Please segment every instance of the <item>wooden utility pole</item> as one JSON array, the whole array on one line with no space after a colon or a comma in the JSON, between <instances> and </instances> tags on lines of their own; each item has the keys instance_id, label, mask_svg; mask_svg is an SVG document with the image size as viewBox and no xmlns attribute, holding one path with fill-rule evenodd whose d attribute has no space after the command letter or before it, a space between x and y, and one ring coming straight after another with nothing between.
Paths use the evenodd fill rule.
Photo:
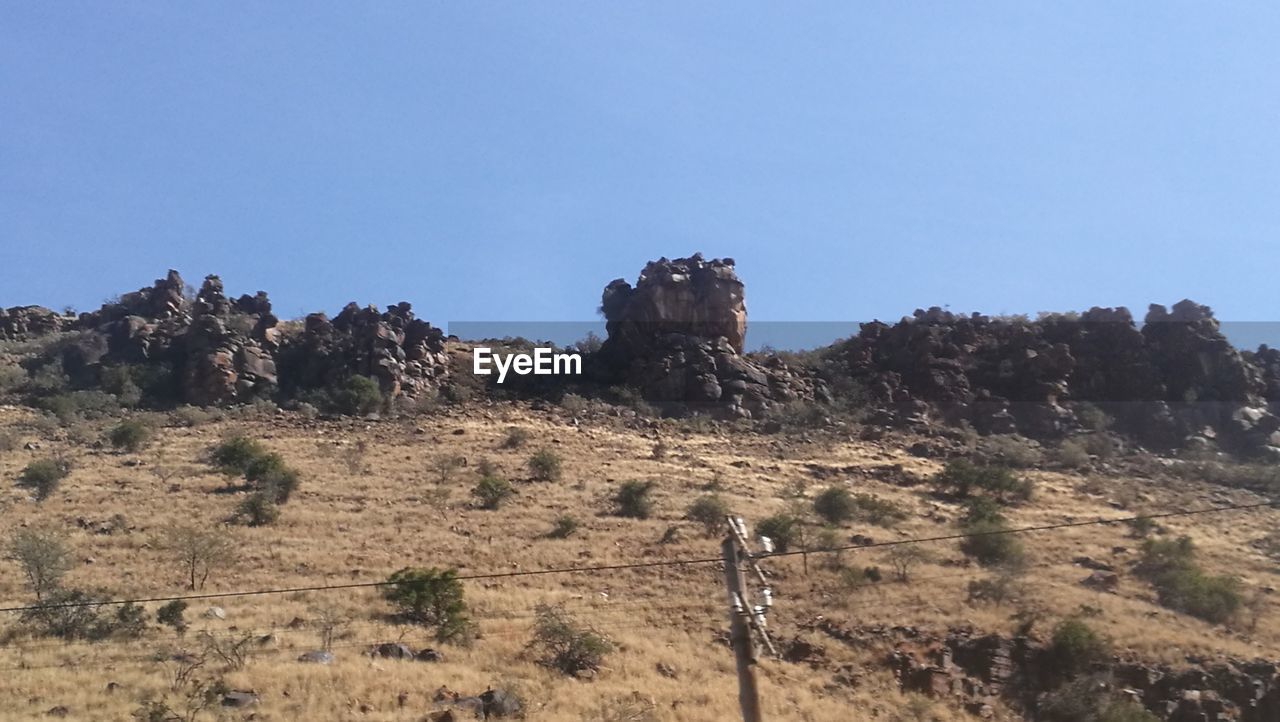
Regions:
<instances>
[{"instance_id":1,"label":"wooden utility pole","mask_svg":"<svg viewBox=\"0 0 1280 722\"><path fill-rule=\"evenodd\" d=\"M722 548L726 588L729 602L730 632L731 643L735 656L739 686L739 700L744 722L762 722L756 674L757 654L755 642L750 628L752 610L748 607L745 595L745 582L739 562L738 542L735 534L731 532L723 541Z\"/></svg>"}]
</instances>

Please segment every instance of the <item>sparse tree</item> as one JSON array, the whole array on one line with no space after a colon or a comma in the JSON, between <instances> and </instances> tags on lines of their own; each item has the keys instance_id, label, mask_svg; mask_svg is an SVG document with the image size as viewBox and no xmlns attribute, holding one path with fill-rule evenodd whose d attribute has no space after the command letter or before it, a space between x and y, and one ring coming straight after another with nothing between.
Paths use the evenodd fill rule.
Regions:
<instances>
[{"instance_id":1,"label":"sparse tree","mask_svg":"<svg viewBox=\"0 0 1280 722\"><path fill-rule=\"evenodd\" d=\"M71 552L66 543L64 534L50 527L32 527L18 530L11 535L7 549L7 558L17 563L20 567L29 587L38 601L42 601L49 592L57 588L62 578L72 566Z\"/></svg>"},{"instance_id":2,"label":"sparse tree","mask_svg":"<svg viewBox=\"0 0 1280 722\"><path fill-rule=\"evenodd\" d=\"M909 581L910 572L913 567L928 560L929 556L924 550L913 544L904 544L890 548L887 558L894 571L896 580L904 583Z\"/></svg>"},{"instance_id":3,"label":"sparse tree","mask_svg":"<svg viewBox=\"0 0 1280 722\"><path fill-rule=\"evenodd\" d=\"M407 620L436 630L436 636L441 642L463 637L470 628L462 583L457 578L457 570L443 570L435 568L404 568L391 575L383 589L383 597L395 605L400 615Z\"/></svg>"},{"instance_id":4,"label":"sparse tree","mask_svg":"<svg viewBox=\"0 0 1280 722\"><path fill-rule=\"evenodd\" d=\"M530 648L537 654L540 663L569 675L578 675L585 672L598 670L604 658L614 647L607 638L595 631L580 624L563 607L540 604L535 609L536 616Z\"/></svg>"},{"instance_id":5,"label":"sparse tree","mask_svg":"<svg viewBox=\"0 0 1280 722\"><path fill-rule=\"evenodd\" d=\"M156 546L166 551L179 564L188 580L188 587L192 590L203 589L213 570L226 567L233 563L236 556L235 542L224 528L204 528L187 524L173 524L162 529L155 539Z\"/></svg>"},{"instance_id":6,"label":"sparse tree","mask_svg":"<svg viewBox=\"0 0 1280 722\"><path fill-rule=\"evenodd\" d=\"M528 465L532 478L537 481L555 481L560 478L562 463L560 456L549 449L541 449L533 454L529 460Z\"/></svg>"}]
</instances>

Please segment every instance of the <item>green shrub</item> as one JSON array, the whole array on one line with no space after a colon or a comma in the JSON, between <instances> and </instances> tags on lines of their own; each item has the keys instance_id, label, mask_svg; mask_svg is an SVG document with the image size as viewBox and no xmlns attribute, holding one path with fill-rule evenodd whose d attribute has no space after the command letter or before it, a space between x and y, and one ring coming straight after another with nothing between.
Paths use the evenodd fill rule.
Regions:
<instances>
[{"instance_id":1,"label":"green shrub","mask_svg":"<svg viewBox=\"0 0 1280 722\"><path fill-rule=\"evenodd\" d=\"M43 501L53 493L64 478L69 474L70 468L66 461L58 459L46 458L30 462L22 471L17 481L19 486L34 489L37 500Z\"/></svg>"},{"instance_id":2,"label":"green shrub","mask_svg":"<svg viewBox=\"0 0 1280 722\"><path fill-rule=\"evenodd\" d=\"M115 396L98 390L82 390L39 398L35 402L36 407L52 413L63 425L81 417L90 418L100 418L120 411L120 402Z\"/></svg>"},{"instance_id":3,"label":"green shrub","mask_svg":"<svg viewBox=\"0 0 1280 722\"><path fill-rule=\"evenodd\" d=\"M650 496L655 484L651 481L641 481L631 480L623 483L613 497L616 515L626 517L641 519L646 519L651 516L654 508L654 503Z\"/></svg>"},{"instance_id":4,"label":"green shrub","mask_svg":"<svg viewBox=\"0 0 1280 722\"><path fill-rule=\"evenodd\" d=\"M1025 551L1021 542L1014 534L1010 533L1007 526L999 522L985 521L968 525L963 532L967 535L960 543L960 548L963 553L974 558L980 564L987 567L1000 566L1020 566L1025 560Z\"/></svg>"},{"instance_id":5,"label":"green shrub","mask_svg":"<svg viewBox=\"0 0 1280 722\"><path fill-rule=\"evenodd\" d=\"M1021 480L1007 467L977 465L962 459L948 462L940 472L933 477L933 482L939 490L962 498L966 498L977 492L987 493L1002 501L1009 499L1029 500L1033 492L1033 486L1030 480Z\"/></svg>"},{"instance_id":6,"label":"green shrub","mask_svg":"<svg viewBox=\"0 0 1280 722\"><path fill-rule=\"evenodd\" d=\"M855 515L858 519L881 526L891 526L895 523L906 518L907 514L901 507L890 501L871 494L864 494L860 493L853 496L853 502L856 510Z\"/></svg>"},{"instance_id":7,"label":"green shrub","mask_svg":"<svg viewBox=\"0 0 1280 722\"><path fill-rule=\"evenodd\" d=\"M965 502L964 524L971 525L986 522L1004 524L1005 520L1002 507L992 499L985 497L972 497Z\"/></svg>"},{"instance_id":8,"label":"green shrub","mask_svg":"<svg viewBox=\"0 0 1280 722\"><path fill-rule=\"evenodd\" d=\"M509 427L500 447L506 449L517 449L525 445L528 441L530 437L530 433L526 429L519 427Z\"/></svg>"},{"instance_id":9,"label":"green shrub","mask_svg":"<svg viewBox=\"0 0 1280 722\"><path fill-rule=\"evenodd\" d=\"M253 463L268 453L265 448L259 441L240 435L227 438L212 448L210 455L211 463L223 473L230 476L236 476L245 474Z\"/></svg>"},{"instance_id":10,"label":"green shrub","mask_svg":"<svg viewBox=\"0 0 1280 722\"><path fill-rule=\"evenodd\" d=\"M348 378L328 390L329 408L334 412L347 415L362 416L378 411L384 403L384 397L377 381L369 377L356 375Z\"/></svg>"},{"instance_id":11,"label":"green shrub","mask_svg":"<svg viewBox=\"0 0 1280 722\"><path fill-rule=\"evenodd\" d=\"M613 645L602 635L580 624L562 607L542 604L535 608L536 619L534 624L533 637L529 644L539 663L568 675L574 676L598 670L606 656L613 651Z\"/></svg>"},{"instance_id":12,"label":"green shrub","mask_svg":"<svg viewBox=\"0 0 1280 722\"><path fill-rule=\"evenodd\" d=\"M691 504L686 513L686 518L702 525L709 536L724 528L730 511L728 504L722 497L713 494L700 497Z\"/></svg>"},{"instance_id":13,"label":"green shrub","mask_svg":"<svg viewBox=\"0 0 1280 722\"><path fill-rule=\"evenodd\" d=\"M150 441L152 434L151 429L141 421L133 420L125 420L111 429L108 434L108 440L115 449L123 449L131 453L135 453L143 449Z\"/></svg>"},{"instance_id":14,"label":"green shrub","mask_svg":"<svg viewBox=\"0 0 1280 722\"><path fill-rule=\"evenodd\" d=\"M1175 540L1159 539L1147 539L1143 545L1143 555L1136 569L1137 573L1151 582L1155 588L1160 603L1168 608L1200 618L1213 623L1226 623L1243 608L1242 584L1238 578L1227 575L1210 575L1199 567L1195 559L1195 545L1189 537L1183 536Z\"/></svg>"},{"instance_id":15,"label":"green shrub","mask_svg":"<svg viewBox=\"0 0 1280 722\"><path fill-rule=\"evenodd\" d=\"M1050 644L1046 651L1049 657L1051 670L1062 679L1070 679L1088 671L1091 667L1106 661L1110 654L1110 644L1083 621L1076 619L1068 619L1055 626Z\"/></svg>"},{"instance_id":16,"label":"green shrub","mask_svg":"<svg viewBox=\"0 0 1280 722\"><path fill-rule=\"evenodd\" d=\"M814 501L814 511L828 523L838 525L846 522L853 518L856 507L852 496L848 490L842 486L834 485L828 487L818 494Z\"/></svg>"},{"instance_id":17,"label":"green shrub","mask_svg":"<svg viewBox=\"0 0 1280 722\"><path fill-rule=\"evenodd\" d=\"M768 537L774 544L776 552L785 552L801 540L802 522L798 517L788 513L780 513L762 519L757 526L757 533L761 536Z\"/></svg>"},{"instance_id":18,"label":"green shrub","mask_svg":"<svg viewBox=\"0 0 1280 722\"><path fill-rule=\"evenodd\" d=\"M163 605L157 610L156 617L157 623L170 627L180 634L186 630L187 626L184 615L189 603L182 600L173 600Z\"/></svg>"},{"instance_id":19,"label":"green shrub","mask_svg":"<svg viewBox=\"0 0 1280 722\"><path fill-rule=\"evenodd\" d=\"M236 517L250 526L264 526L275 522L279 516L279 507L269 492L255 492L245 497L236 508Z\"/></svg>"},{"instance_id":20,"label":"green shrub","mask_svg":"<svg viewBox=\"0 0 1280 722\"><path fill-rule=\"evenodd\" d=\"M567 538L575 533L579 527L579 523L575 517L568 515L562 515L554 520L552 530L546 535L550 538L561 539Z\"/></svg>"},{"instance_id":21,"label":"green shrub","mask_svg":"<svg viewBox=\"0 0 1280 722\"><path fill-rule=\"evenodd\" d=\"M533 454L529 460L528 465L532 478L537 481L557 481L561 475L562 462L560 457L554 452L549 449L541 449Z\"/></svg>"},{"instance_id":22,"label":"green shrub","mask_svg":"<svg viewBox=\"0 0 1280 722\"><path fill-rule=\"evenodd\" d=\"M395 606L400 617L406 620L435 630L435 636L440 641L456 640L467 634L470 627L462 582L458 579L456 570L443 570L435 568L404 568L391 575L383 589L383 597Z\"/></svg>"},{"instance_id":23,"label":"green shrub","mask_svg":"<svg viewBox=\"0 0 1280 722\"><path fill-rule=\"evenodd\" d=\"M1022 437L1011 435L994 435L984 438L979 445L979 451L982 456L995 462L995 466L1005 466L1017 468L1029 468L1040 464L1043 460L1043 454L1037 446Z\"/></svg>"},{"instance_id":24,"label":"green shrub","mask_svg":"<svg viewBox=\"0 0 1280 722\"><path fill-rule=\"evenodd\" d=\"M103 606L106 596L77 589L56 589L45 598L42 605L25 611L19 619L37 633L69 640L79 639L98 641L110 638L129 639L138 637L145 631L144 610L138 605L131 603L115 606Z\"/></svg>"},{"instance_id":25,"label":"green shrub","mask_svg":"<svg viewBox=\"0 0 1280 722\"><path fill-rule=\"evenodd\" d=\"M509 482L504 478L496 476L484 476L472 490L473 495L480 501L482 508L489 509L498 509L504 501L515 493Z\"/></svg>"}]
</instances>

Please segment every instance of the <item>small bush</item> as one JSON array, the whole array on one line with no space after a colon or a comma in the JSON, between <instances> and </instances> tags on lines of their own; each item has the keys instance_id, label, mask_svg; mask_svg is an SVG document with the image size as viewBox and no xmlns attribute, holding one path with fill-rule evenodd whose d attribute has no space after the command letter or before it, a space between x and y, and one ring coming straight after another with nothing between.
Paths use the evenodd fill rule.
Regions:
<instances>
[{"instance_id":1,"label":"small bush","mask_svg":"<svg viewBox=\"0 0 1280 722\"><path fill-rule=\"evenodd\" d=\"M549 449L541 449L533 454L529 460L528 465L532 478L537 481L557 481L561 475L562 462L560 457L554 452Z\"/></svg>"},{"instance_id":2,"label":"small bush","mask_svg":"<svg viewBox=\"0 0 1280 722\"><path fill-rule=\"evenodd\" d=\"M188 606L187 602L180 600L174 600L165 604L158 609L156 615L157 623L170 627L180 634L186 630L187 626L184 616L186 610Z\"/></svg>"},{"instance_id":3,"label":"small bush","mask_svg":"<svg viewBox=\"0 0 1280 722\"><path fill-rule=\"evenodd\" d=\"M253 463L268 453L265 448L260 442L241 435L227 438L212 448L210 454L211 463L223 473L229 476L236 476L245 474Z\"/></svg>"},{"instance_id":4,"label":"small bush","mask_svg":"<svg viewBox=\"0 0 1280 722\"><path fill-rule=\"evenodd\" d=\"M980 564L987 567L1000 566L1017 566L1022 564L1025 558L1025 551L1021 542L1003 523L986 521L968 525L963 532L967 535L960 543L960 548L963 553L973 558Z\"/></svg>"},{"instance_id":5,"label":"small bush","mask_svg":"<svg viewBox=\"0 0 1280 722\"><path fill-rule=\"evenodd\" d=\"M43 501L53 493L61 482L70 473L69 465L63 460L48 458L31 461L22 471L17 481L19 486L34 490L37 500Z\"/></svg>"},{"instance_id":6,"label":"small bush","mask_svg":"<svg viewBox=\"0 0 1280 722\"><path fill-rule=\"evenodd\" d=\"M377 381L369 377L357 375L350 377L343 382L328 390L329 408L336 413L357 416L364 416L378 411L384 403L384 397Z\"/></svg>"},{"instance_id":7,"label":"small bush","mask_svg":"<svg viewBox=\"0 0 1280 722\"><path fill-rule=\"evenodd\" d=\"M590 402L583 397L572 393L565 393L560 400L560 406L567 412L575 416L579 416L588 410L590 406Z\"/></svg>"},{"instance_id":8,"label":"small bush","mask_svg":"<svg viewBox=\"0 0 1280 722\"><path fill-rule=\"evenodd\" d=\"M269 493L255 492L246 497L237 507L235 517L250 526L265 526L273 523L278 519L280 511L278 506Z\"/></svg>"},{"instance_id":9,"label":"small bush","mask_svg":"<svg viewBox=\"0 0 1280 722\"><path fill-rule=\"evenodd\" d=\"M996 435L984 438L979 445L980 455L994 461L996 465L1017 468L1027 468L1036 466L1043 462L1043 454L1037 446L1022 437L1010 435Z\"/></svg>"},{"instance_id":10,"label":"small bush","mask_svg":"<svg viewBox=\"0 0 1280 722\"><path fill-rule=\"evenodd\" d=\"M978 492L984 492L1001 501L1009 499L1029 500L1033 493L1033 486L1030 480L1019 480L1008 467L976 465L965 460L956 460L947 463L942 471L933 477L933 482L939 490L962 498L966 498Z\"/></svg>"},{"instance_id":11,"label":"small bush","mask_svg":"<svg viewBox=\"0 0 1280 722\"><path fill-rule=\"evenodd\" d=\"M137 638L145 630L144 613L140 606L130 603L117 606L104 606L105 596L77 589L56 589L43 600L44 604L24 612L20 619L37 633L69 640L80 639L96 641L112 638Z\"/></svg>"},{"instance_id":12,"label":"small bush","mask_svg":"<svg viewBox=\"0 0 1280 722\"><path fill-rule=\"evenodd\" d=\"M562 607L542 604L536 607L533 635L528 647L536 654L539 663L571 676L598 670L606 656L613 651L613 646L606 637L580 624Z\"/></svg>"},{"instance_id":13,"label":"small bush","mask_svg":"<svg viewBox=\"0 0 1280 722\"><path fill-rule=\"evenodd\" d=\"M1002 507L992 499L985 497L972 497L966 501L964 523L970 525L981 523L993 523L1004 524L1005 520Z\"/></svg>"},{"instance_id":14,"label":"small bush","mask_svg":"<svg viewBox=\"0 0 1280 722\"><path fill-rule=\"evenodd\" d=\"M530 434L526 429L519 427L509 427L500 447L506 449L516 449L520 448L526 444L530 438Z\"/></svg>"},{"instance_id":15,"label":"small bush","mask_svg":"<svg viewBox=\"0 0 1280 722\"><path fill-rule=\"evenodd\" d=\"M1195 545L1189 537L1184 536L1175 540L1149 539L1144 542L1143 555L1136 569L1137 573L1151 582L1156 590L1160 603L1169 608L1215 623L1225 623L1235 616L1244 606L1241 582L1238 578L1226 575L1210 575L1199 567L1195 559Z\"/></svg>"},{"instance_id":16,"label":"small bush","mask_svg":"<svg viewBox=\"0 0 1280 722\"><path fill-rule=\"evenodd\" d=\"M562 539L567 538L575 533L580 525L575 517L568 515L563 515L554 520L552 530L546 534L549 538Z\"/></svg>"},{"instance_id":17,"label":"small bush","mask_svg":"<svg viewBox=\"0 0 1280 722\"><path fill-rule=\"evenodd\" d=\"M1110 654L1110 645L1082 620L1070 619L1062 622L1055 627L1047 653L1051 662L1050 669L1062 679L1070 679L1087 671L1095 665L1106 661Z\"/></svg>"},{"instance_id":18,"label":"small bush","mask_svg":"<svg viewBox=\"0 0 1280 722\"><path fill-rule=\"evenodd\" d=\"M895 503L870 494L855 494L852 500L856 510L855 515L858 519L881 526L891 526L907 517L907 513Z\"/></svg>"},{"instance_id":19,"label":"small bush","mask_svg":"<svg viewBox=\"0 0 1280 722\"><path fill-rule=\"evenodd\" d=\"M626 517L641 519L646 519L651 516L654 508L654 503L650 496L655 484L651 481L638 481L632 480L623 483L613 497L616 515Z\"/></svg>"},{"instance_id":20,"label":"small bush","mask_svg":"<svg viewBox=\"0 0 1280 722\"><path fill-rule=\"evenodd\" d=\"M1055 453L1055 459L1059 466L1070 469L1079 469L1088 466L1091 462L1091 457L1084 443L1075 439L1068 439L1061 443Z\"/></svg>"},{"instance_id":21,"label":"small bush","mask_svg":"<svg viewBox=\"0 0 1280 722\"><path fill-rule=\"evenodd\" d=\"M814 511L828 523L838 525L846 522L853 518L856 507L852 496L848 490L842 486L830 486L818 494L814 501Z\"/></svg>"},{"instance_id":22,"label":"small bush","mask_svg":"<svg viewBox=\"0 0 1280 722\"><path fill-rule=\"evenodd\" d=\"M150 441L152 433L148 425L136 420L125 420L111 429L108 434L108 440L115 449L122 449L131 453L136 453L145 447Z\"/></svg>"},{"instance_id":23,"label":"small bush","mask_svg":"<svg viewBox=\"0 0 1280 722\"><path fill-rule=\"evenodd\" d=\"M404 568L392 574L383 590L383 597L397 608L398 614L406 620L435 630L435 636L440 641L458 640L467 634L470 627L462 582L458 580L456 570L443 570L435 568Z\"/></svg>"},{"instance_id":24,"label":"small bush","mask_svg":"<svg viewBox=\"0 0 1280 722\"><path fill-rule=\"evenodd\" d=\"M473 495L479 500L482 508L493 510L499 508L504 501L515 493L509 482L504 478L496 476L484 476L472 490Z\"/></svg>"},{"instance_id":25,"label":"small bush","mask_svg":"<svg viewBox=\"0 0 1280 722\"><path fill-rule=\"evenodd\" d=\"M711 535L724 528L730 510L726 500L716 495L705 495L695 500L690 506L685 517L702 525L707 534Z\"/></svg>"},{"instance_id":26,"label":"small bush","mask_svg":"<svg viewBox=\"0 0 1280 722\"><path fill-rule=\"evenodd\" d=\"M802 531L800 519L792 514L780 513L762 519L757 527L757 533L761 536L768 537L774 544L776 551L781 552L787 551L800 540Z\"/></svg>"}]
</instances>

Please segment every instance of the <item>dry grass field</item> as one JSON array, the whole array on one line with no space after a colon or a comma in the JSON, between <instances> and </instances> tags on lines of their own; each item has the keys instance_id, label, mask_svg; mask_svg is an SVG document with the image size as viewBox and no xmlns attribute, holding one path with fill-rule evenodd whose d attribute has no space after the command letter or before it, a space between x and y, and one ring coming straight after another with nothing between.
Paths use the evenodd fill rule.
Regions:
<instances>
[{"instance_id":1,"label":"dry grass field","mask_svg":"<svg viewBox=\"0 0 1280 722\"><path fill-rule=\"evenodd\" d=\"M127 599L188 594L181 567L154 543L155 533L173 521L218 526L230 516L241 495L219 492L228 482L204 461L209 447L231 433L259 439L301 472L301 485L274 525L231 525L236 558L212 573L202 593L215 594L380 581L404 566L454 567L464 576L715 557L720 541L683 517L690 501L713 489L750 522L803 503L832 482L893 501L908 517L891 527L851 523L839 531L841 542L858 533L878 542L955 533L959 507L931 495L931 486L901 482L937 472L940 462L906 454L906 440L732 433L723 428L601 416L577 422L563 410L494 403L387 421L309 419L297 414L242 414L183 428L149 416L158 429L150 446L134 454L94 444L111 422L84 422L68 430L16 406L0 409L0 431L8 440L0 454L0 531L47 523L66 531L78 562L65 583ZM415 649L435 645L426 630L391 622L390 608L374 588L221 597L191 602L185 636L153 623L157 604L146 604L152 624L141 640L73 643L26 634L15 613L0 615L0 719L39 719L58 706L69 720L128 720L145 697L181 703L172 654L194 646L201 630L221 639L256 636L245 663L224 676L231 688L256 691L261 702L244 710L209 710L200 719L315 720L423 720L440 686L470 695L497 686L519 691L531 720L732 720L737 714L733 656L722 640L726 627L721 569L712 562L619 570L497 577L465 581L466 597L479 634L470 646L444 645L441 663L373 659L366 652L375 643L403 640ZM1061 618L1084 613L1122 652L1176 662L1189 654L1280 657L1280 621L1275 596L1259 594L1259 623L1250 630L1215 626L1159 607L1149 585L1123 572L1118 594L1094 592L1079 583L1089 572L1071 561L1082 554L1127 569L1138 544L1120 524L1025 534L1031 564L1018 600L998 606L966 602L967 584L986 575L966 562L953 541L923 544L930 558L911 570L912 581L849 588L834 567L889 566L887 549L781 557L764 562L776 583L770 630L782 639L804 638L826 649L820 666L766 660L759 671L769 720L961 720L967 716L940 703L900 694L881 662L886 649L850 646L801 627L821 616L847 624L889 623L944 631L959 624L1008 633L1028 612L1037 615L1040 634ZM1008 512L1015 527L1259 501L1257 495L1204 484L1030 471L1036 495ZM1261 510L1168 519L1161 526L1196 539L1204 567L1241 576L1249 593L1280 585L1276 564L1250 545L1274 529L1280 512ZM536 663L527 649L534 606L557 602L617 644L594 679L570 678ZM73 471L41 504L12 484L27 462L64 454ZM517 495L497 510L479 509L470 493L480 459L489 459L516 485ZM656 513L644 520L612 516L610 497L621 481L656 481ZM527 458L541 447L551 449L565 461L559 481L528 481ZM297 656L322 646L316 619L339 618L331 666L299 663ZM0 561L0 604L13 607L32 601L16 565ZM578 530L564 540L547 537L557 516L575 516ZM437 461L456 454L467 465L441 475ZM515 449L503 445L512 428L524 429L529 439ZM836 679L844 666L857 670L856 683ZM225 611L225 620L204 615L214 604ZM112 533L97 533L119 515Z\"/></svg>"}]
</instances>

